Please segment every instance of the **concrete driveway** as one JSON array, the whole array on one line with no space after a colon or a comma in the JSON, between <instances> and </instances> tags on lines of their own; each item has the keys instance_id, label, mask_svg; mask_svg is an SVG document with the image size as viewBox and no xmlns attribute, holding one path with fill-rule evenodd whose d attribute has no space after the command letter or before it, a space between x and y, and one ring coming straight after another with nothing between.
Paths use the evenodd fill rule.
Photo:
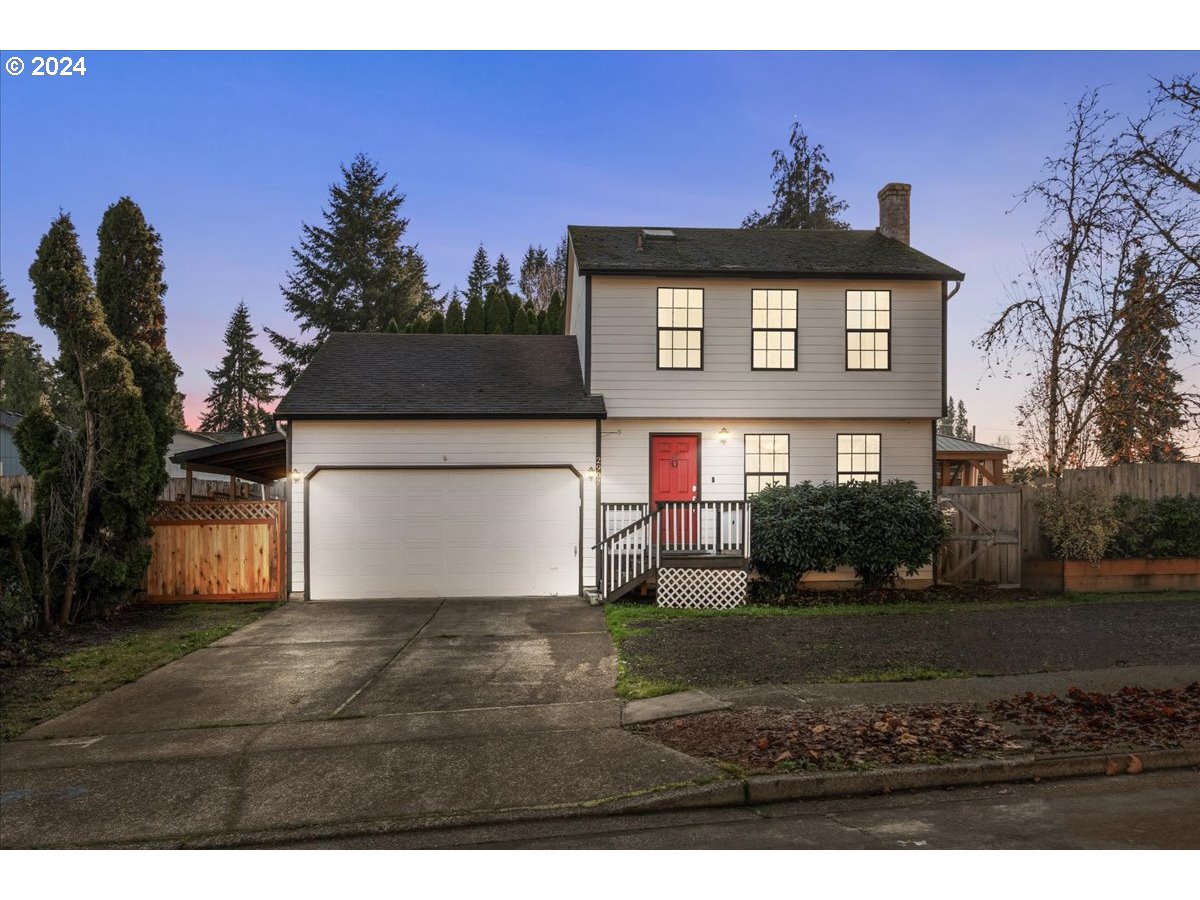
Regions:
<instances>
[{"instance_id":1,"label":"concrete driveway","mask_svg":"<svg viewBox=\"0 0 1200 900\"><path fill-rule=\"evenodd\" d=\"M667 784L704 780L719 774L716 769L619 729L620 704L613 696L617 660L600 611L577 598L293 602L223 639L30 731L0 751L0 796L4 846L49 846L190 840L319 827L351 830L369 823L576 804L640 793Z\"/></svg>"}]
</instances>

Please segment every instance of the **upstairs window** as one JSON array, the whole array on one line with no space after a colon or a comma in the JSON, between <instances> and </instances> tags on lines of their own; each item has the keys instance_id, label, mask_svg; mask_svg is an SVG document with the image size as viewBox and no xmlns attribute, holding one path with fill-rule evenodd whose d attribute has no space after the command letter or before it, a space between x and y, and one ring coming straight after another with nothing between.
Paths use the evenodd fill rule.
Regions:
<instances>
[{"instance_id":1,"label":"upstairs window","mask_svg":"<svg viewBox=\"0 0 1200 900\"><path fill-rule=\"evenodd\" d=\"M797 290L755 289L752 293L752 370L796 370L797 324Z\"/></svg>"},{"instance_id":2,"label":"upstairs window","mask_svg":"<svg viewBox=\"0 0 1200 900\"><path fill-rule=\"evenodd\" d=\"M789 434L746 434L745 439L745 497L750 497L765 487L776 484L788 485L789 481Z\"/></svg>"},{"instance_id":3,"label":"upstairs window","mask_svg":"<svg viewBox=\"0 0 1200 900\"><path fill-rule=\"evenodd\" d=\"M839 484L856 481L876 482L880 481L881 471L880 434L838 434L837 439L837 480Z\"/></svg>"},{"instance_id":4,"label":"upstairs window","mask_svg":"<svg viewBox=\"0 0 1200 900\"><path fill-rule=\"evenodd\" d=\"M659 288L657 304L658 369L703 369L703 290L686 288Z\"/></svg>"},{"instance_id":5,"label":"upstairs window","mask_svg":"<svg viewBox=\"0 0 1200 900\"><path fill-rule=\"evenodd\" d=\"M847 370L890 370L890 291L848 290L846 294L846 366Z\"/></svg>"}]
</instances>

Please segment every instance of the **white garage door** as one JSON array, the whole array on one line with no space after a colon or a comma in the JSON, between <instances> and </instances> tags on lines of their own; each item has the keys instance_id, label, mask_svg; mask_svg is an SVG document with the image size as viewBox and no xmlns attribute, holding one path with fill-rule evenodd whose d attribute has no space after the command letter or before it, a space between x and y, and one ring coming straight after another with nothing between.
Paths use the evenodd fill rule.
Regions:
<instances>
[{"instance_id":1,"label":"white garage door","mask_svg":"<svg viewBox=\"0 0 1200 900\"><path fill-rule=\"evenodd\" d=\"M569 469L493 469L345 470L328 469L317 472L308 484L308 539L310 595L313 599L466 596L576 595L579 587L580 486L578 476Z\"/></svg>"}]
</instances>

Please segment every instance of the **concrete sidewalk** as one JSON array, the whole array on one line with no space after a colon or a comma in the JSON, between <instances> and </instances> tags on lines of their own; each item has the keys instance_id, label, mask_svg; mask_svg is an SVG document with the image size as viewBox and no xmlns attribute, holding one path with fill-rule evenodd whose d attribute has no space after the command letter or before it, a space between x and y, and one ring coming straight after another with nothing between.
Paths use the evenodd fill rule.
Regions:
<instances>
[{"instance_id":1,"label":"concrete sidewalk","mask_svg":"<svg viewBox=\"0 0 1200 900\"><path fill-rule=\"evenodd\" d=\"M1086 671L1067 671L998 676L901 682L824 683L762 685L687 691L625 703L622 714L622 724L630 725L730 708L764 707L786 709L804 707L891 706L945 703L984 705L989 701L1027 693L1064 695L1073 687L1095 692L1113 692L1125 686L1152 688L1181 688L1200 680L1200 665L1117 667Z\"/></svg>"}]
</instances>

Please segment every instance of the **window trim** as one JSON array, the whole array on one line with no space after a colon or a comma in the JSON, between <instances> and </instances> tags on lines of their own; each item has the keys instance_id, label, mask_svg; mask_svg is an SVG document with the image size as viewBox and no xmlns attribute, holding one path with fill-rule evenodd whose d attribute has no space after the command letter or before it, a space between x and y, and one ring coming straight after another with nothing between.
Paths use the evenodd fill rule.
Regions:
<instances>
[{"instance_id":1,"label":"window trim","mask_svg":"<svg viewBox=\"0 0 1200 900\"><path fill-rule=\"evenodd\" d=\"M842 484L841 478L842 474L851 475L863 475L874 474L878 476L877 483L882 483L883 459L884 454L883 447L882 432L838 432L835 437L834 456L834 485ZM880 467L877 472L847 470L844 474L840 468L838 444L843 436L851 437L858 436L875 436L879 438L879 447Z\"/></svg>"},{"instance_id":2,"label":"window trim","mask_svg":"<svg viewBox=\"0 0 1200 900\"><path fill-rule=\"evenodd\" d=\"M751 326L750 331L750 351L751 371L774 372L798 371L799 341L798 329L799 317L799 293L797 289L791 288L752 288L750 299ZM770 290L790 291L796 295L796 325L792 328L772 328L768 327L756 328L753 323L754 305L754 292L759 291L765 292ZM772 332L786 333L790 331L793 335L793 365L789 367L782 366L774 367L767 366L759 367L754 364L754 356L755 350L754 339L757 332L767 333Z\"/></svg>"},{"instance_id":3,"label":"window trim","mask_svg":"<svg viewBox=\"0 0 1200 900\"><path fill-rule=\"evenodd\" d=\"M844 372L891 372L894 349L892 329L894 311L892 301L893 291L889 288L860 288L847 288L844 293L842 309L842 318L844 330L843 355ZM888 308L889 318L889 325L887 329L873 328L869 329L859 328L851 328L845 324L848 307L848 295L852 290L859 291L886 292L889 296ZM884 333L888 335L888 365L883 368L853 368L848 365L848 337L850 333Z\"/></svg>"},{"instance_id":4,"label":"window trim","mask_svg":"<svg viewBox=\"0 0 1200 900\"><path fill-rule=\"evenodd\" d=\"M746 438L769 436L776 438L780 436L786 437L788 441L788 471L783 473L785 486L790 486L791 450L791 432L753 432L743 434L743 500L749 500L752 496L748 490L748 478L753 475L758 476L768 475L777 476L782 473L776 472L757 471L751 472L746 467L747 443Z\"/></svg>"},{"instance_id":5,"label":"window trim","mask_svg":"<svg viewBox=\"0 0 1200 900\"><path fill-rule=\"evenodd\" d=\"M692 372L704 370L704 325L698 328L688 327L662 326L658 324L659 308L659 292L663 290L699 290L701 294L701 305L702 317L706 317L706 301L704 288L658 285L654 291L655 305L655 320L656 326L654 351L657 371L677 371ZM700 332L700 365L696 367L662 366L661 361L661 335L662 331L681 332Z\"/></svg>"}]
</instances>

